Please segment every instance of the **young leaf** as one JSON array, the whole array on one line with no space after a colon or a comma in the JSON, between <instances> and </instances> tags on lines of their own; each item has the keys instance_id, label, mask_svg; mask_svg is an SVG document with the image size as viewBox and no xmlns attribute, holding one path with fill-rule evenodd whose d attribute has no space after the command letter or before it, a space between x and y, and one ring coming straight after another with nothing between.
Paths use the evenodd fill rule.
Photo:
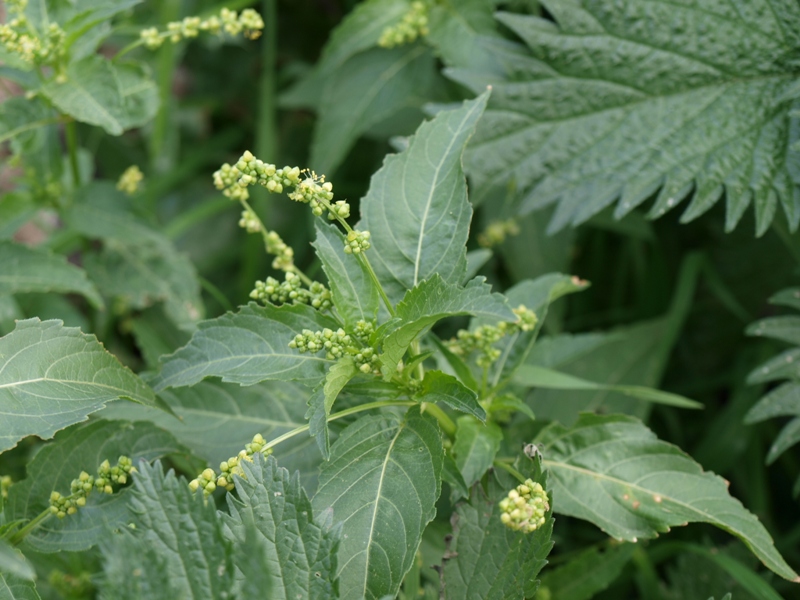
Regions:
<instances>
[{"instance_id":1,"label":"young leaf","mask_svg":"<svg viewBox=\"0 0 800 600\"><path fill-rule=\"evenodd\" d=\"M312 502L316 515L331 509L334 522L343 522L342 541L339 550L339 573L340 597L344 600L375 600L386 595L396 595L405 574L411 566L424 529L436 514L435 503L440 494L443 451L441 436L436 421L412 408L403 419L394 415L373 416L361 418L347 428L331 448L331 460L322 465L319 488Z\"/></svg>"},{"instance_id":2,"label":"young leaf","mask_svg":"<svg viewBox=\"0 0 800 600\"><path fill-rule=\"evenodd\" d=\"M6 515L9 520L32 519L49 507L50 494L55 490L67 496L71 482L83 471L93 474L104 460L114 463L120 455L128 456L137 464L140 459L153 460L167 454L186 451L170 434L147 423L134 424L117 421L93 421L58 433L53 442L44 446L27 465L27 478L10 487ZM109 531L125 524L128 496L127 489L109 496L96 491L89 496L86 505L73 515L69 515L63 519L49 518L24 538L26 546L45 553L83 550L97 544Z\"/></svg>"},{"instance_id":3,"label":"young leaf","mask_svg":"<svg viewBox=\"0 0 800 600\"><path fill-rule=\"evenodd\" d=\"M463 288L456 284L448 284L438 274L434 274L431 278L421 282L413 289L408 291L401 302L397 306L397 320L385 336L382 343L383 351L380 357L383 375L388 378L396 371L397 364L411 343L420 334L439 320L446 317L462 315L473 315L497 321L515 321L516 317L501 294L491 293L491 288L482 277L474 279Z\"/></svg>"},{"instance_id":4,"label":"young leaf","mask_svg":"<svg viewBox=\"0 0 800 600\"><path fill-rule=\"evenodd\" d=\"M672 527L693 522L706 522L721 528L740 538L767 567L786 579L800 581L797 574L789 567L777 551L769 534L758 519L729 494L726 482L716 475L707 472L675 446L661 441L637 419L623 416L599 416L584 413L574 427L567 429L554 422L537 435L536 442L543 444L544 466L550 471L557 512L590 521L615 538L631 541L654 537Z\"/></svg>"},{"instance_id":5,"label":"young leaf","mask_svg":"<svg viewBox=\"0 0 800 600\"><path fill-rule=\"evenodd\" d=\"M546 572L542 575L540 589L547 589L552 600L589 600L598 593L604 590L619 577L623 569L628 563L637 547L635 544L626 543L606 548L602 553L596 546L583 551L561 567Z\"/></svg>"},{"instance_id":6,"label":"young leaf","mask_svg":"<svg viewBox=\"0 0 800 600\"><path fill-rule=\"evenodd\" d=\"M477 394L465 386L456 378L440 371L430 370L425 372L421 390L418 395L420 400L426 402L441 402L453 409L472 415L483 422L486 418L486 412L479 402Z\"/></svg>"},{"instance_id":7,"label":"young leaf","mask_svg":"<svg viewBox=\"0 0 800 600\"><path fill-rule=\"evenodd\" d=\"M489 95L487 91L476 100L465 102L461 108L440 112L432 121L422 124L410 141L407 149L400 154L387 156L381 169L372 177L369 191L361 202L361 221L357 229L371 231L372 246L369 251L369 258L391 301L397 303L407 291L435 274L439 274L446 284L459 284L463 279L466 268L466 244L472 212L467 196L466 181L460 164L463 149L484 109Z\"/></svg>"},{"instance_id":8,"label":"young leaf","mask_svg":"<svg viewBox=\"0 0 800 600\"><path fill-rule=\"evenodd\" d=\"M452 451L455 456L455 461L462 475L467 486L471 486L482 477L491 466L503 440L503 432L496 423L480 423L470 416L463 416L458 419L456 433Z\"/></svg>"},{"instance_id":9,"label":"young leaf","mask_svg":"<svg viewBox=\"0 0 800 600\"><path fill-rule=\"evenodd\" d=\"M329 225L317 220L316 227L316 239L314 245L328 279L334 305L346 326L353 327L358 320L374 322L377 317L380 300L379 293L362 262L355 257L344 253L345 238L335 225Z\"/></svg>"},{"instance_id":10,"label":"young leaf","mask_svg":"<svg viewBox=\"0 0 800 600\"><path fill-rule=\"evenodd\" d=\"M304 329L315 331L325 328L337 329L337 323L307 305L261 306L251 303L240 308L237 313L230 313L199 323L198 330L187 345L162 360L163 369L153 383L156 390L192 385L209 376L220 377L222 381L250 385L265 380L301 381L311 384L321 381L332 361L309 353L302 354L288 346L289 342Z\"/></svg>"},{"instance_id":11,"label":"young leaf","mask_svg":"<svg viewBox=\"0 0 800 600\"><path fill-rule=\"evenodd\" d=\"M724 194L727 200L726 229L733 229L750 203L755 207L757 234L764 234L781 202L792 228L797 228L800 211L791 176L796 160L790 148L790 114L796 94L793 56L800 37L800 7L780 0L757 0L741 11L726 4L685 3L677 7L666 1L630 0L624 3L548 0L543 3L557 23L530 16L503 14L497 17L529 46L532 54L504 81L466 70L452 75L478 92L493 83L492 103L464 160L480 191L504 181L513 181L520 191L522 212L558 201L550 230L583 222L616 201L618 218L659 192L650 215L660 216L695 192L681 220L690 221L712 207Z\"/></svg>"},{"instance_id":12,"label":"young leaf","mask_svg":"<svg viewBox=\"0 0 800 600\"><path fill-rule=\"evenodd\" d=\"M40 321L36 319L18 321L14 331L0 339L0 403L3 407L0 417L0 452L13 448L24 436L36 435L46 440L59 430L83 420L111 400L124 398L150 406L156 406L156 399L151 389L137 376L104 349L94 336L82 333L79 329L64 327L61 321Z\"/></svg>"},{"instance_id":13,"label":"young leaf","mask_svg":"<svg viewBox=\"0 0 800 600\"><path fill-rule=\"evenodd\" d=\"M34 583L11 573L0 572L0 599L5 600L41 600Z\"/></svg>"},{"instance_id":14,"label":"young leaf","mask_svg":"<svg viewBox=\"0 0 800 600\"><path fill-rule=\"evenodd\" d=\"M235 545L244 548L254 538L265 552L263 566L267 568L269 584L273 591L270 597L293 598L336 598L336 554L339 542L339 532L327 524L315 521L310 503L296 473L293 478L285 468L279 468L274 456L265 459L256 454L253 463L241 462L245 476L235 478L238 499L231 494L227 496L230 515L220 514ZM249 538L248 533L256 534Z\"/></svg>"},{"instance_id":15,"label":"young leaf","mask_svg":"<svg viewBox=\"0 0 800 600\"><path fill-rule=\"evenodd\" d=\"M311 395L308 402L309 407L306 416L309 422L309 434L315 439L324 459L328 459L330 454L329 449L329 436L327 423L333 404L341 391L351 378L355 377L359 372L351 356L345 356L333 364L327 374L324 384L316 389Z\"/></svg>"},{"instance_id":16,"label":"young leaf","mask_svg":"<svg viewBox=\"0 0 800 600\"><path fill-rule=\"evenodd\" d=\"M103 302L95 286L87 278L83 270L67 262L66 258L43 249L35 249L12 243L0 242L0 262L3 266L3 272L0 276L0 294L11 294L31 292L47 292L76 293L84 295L94 307L99 309L103 307Z\"/></svg>"}]
</instances>

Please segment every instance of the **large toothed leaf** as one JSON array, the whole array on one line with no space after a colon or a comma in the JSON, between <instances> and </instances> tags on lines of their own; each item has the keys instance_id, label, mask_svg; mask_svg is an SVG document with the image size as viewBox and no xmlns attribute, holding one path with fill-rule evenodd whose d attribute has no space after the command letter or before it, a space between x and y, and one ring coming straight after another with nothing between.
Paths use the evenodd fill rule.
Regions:
<instances>
[{"instance_id":1,"label":"large toothed leaf","mask_svg":"<svg viewBox=\"0 0 800 600\"><path fill-rule=\"evenodd\" d=\"M663 0L548 0L542 3L554 17L555 23L531 16L501 14L498 18L528 45L531 55L517 62L512 76L501 78L463 70L452 75L479 92L489 83L493 85L492 101L466 156L467 170L482 192L502 182L513 182L519 191L521 212L558 202L550 230L583 222L616 201L619 217L658 193L650 214L659 216L691 196L692 200L681 218L690 222L725 197L727 205L726 229L733 229L749 206L754 208L758 235L766 231L780 204L793 228L800 219L800 199L793 179L799 155L791 148L798 131L790 116L797 98L795 57L800 33L800 8L796 3L774 0L735 3L694 0L677 4Z\"/></svg>"},{"instance_id":2,"label":"large toothed leaf","mask_svg":"<svg viewBox=\"0 0 800 600\"><path fill-rule=\"evenodd\" d=\"M369 191L361 202L361 221L358 228L371 231L372 248L368 252L369 258L391 301L397 303L408 290L437 272L446 283L461 283L466 271L466 244L472 212L467 196L466 182L461 166L462 152L486 106L488 92L475 100L466 102L458 109L440 112L434 119L421 125L405 150L399 154L387 156L381 169L372 177Z\"/></svg>"},{"instance_id":3,"label":"large toothed leaf","mask_svg":"<svg viewBox=\"0 0 800 600\"><path fill-rule=\"evenodd\" d=\"M370 600L396 595L405 574L411 567L423 530L435 515L435 503L440 494L443 453L441 435L435 420L413 409L403 418L393 415L364 417L350 425L331 448L331 460L322 466L319 488L312 502L315 514L332 509L334 522L343 522L341 544L339 550L339 574L340 597L345 600Z\"/></svg>"},{"instance_id":4,"label":"large toothed leaf","mask_svg":"<svg viewBox=\"0 0 800 600\"><path fill-rule=\"evenodd\" d=\"M162 371L153 383L156 390L192 385L209 376L220 377L223 381L249 385L266 380L303 381L312 385L323 378L332 361L310 353L302 354L287 344L305 329L314 331L326 328L337 329L337 323L307 305L261 306L251 303L235 313L227 313L217 318L201 322L189 343L175 353L164 358Z\"/></svg>"},{"instance_id":5,"label":"large toothed leaf","mask_svg":"<svg viewBox=\"0 0 800 600\"><path fill-rule=\"evenodd\" d=\"M264 553L263 564L271 591L270 598L336 598L336 578L339 531L314 516L311 504L301 486L297 472L293 477L285 468L280 468L274 457L266 459L257 454L253 463L242 462L245 477L235 479L238 498L231 494L227 496L230 515L220 513L227 527L229 536L237 545L245 548L255 540Z\"/></svg>"},{"instance_id":6,"label":"large toothed leaf","mask_svg":"<svg viewBox=\"0 0 800 600\"><path fill-rule=\"evenodd\" d=\"M148 423L132 423L120 421L93 421L59 433L51 443L42 448L27 466L27 478L15 484L10 488L6 515L9 521L34 518L48 507L50 492L57 491L65 496L69 494L71 481L83 471L94 474L105 459L114 465L120 455L126 455L136 463L141 459L153 460L167 454L186 451L170 434ZM47 553L84 550L100 542L110 530L125 525L129 495L126 489L110 496L96 491L89 496L86 505L75 514L62 519L50 518L25 537L25 546Z\"/></svg>"},{"instance_id":7,"label":"large toothed leaf","mask_svg":"<svg viewBox=\"0 0 800 600\"><path fill-rule=\"evenodd\" d=\"M550 425L537 436L545 459L542 463L549 472L557 512L590 521L615 538L631 541L641 538L652 538L672 527L695 522L710 523L740 538L767 567L786 579L800 581L797 574L789 567L777 551L768 532L753 514L746 510L739 501L730 496L726 482L712 473L703 471L702 467L676 447L660 440L636 418L621 416L599 416L584 413L574 427L567 429L556 423Z\"/></svg>"},{"instance_id":8,"label":"large toothed leaf","mask_svg":"<svg viewBox=\"0 0 800 600\"><path fill-rule=\"evenodd\" d=\"M84 334L78 328L64 327L62 321L30 319L18 322L14 331L0 339L0 425L0 452L12 448L25 436L36 435L46 440L59 430L83 420L111 400L125 398L145 405L156 406L156 399L151 389L137 376L106 351L93 335Z\"/></svg>"},{"instance_id":9,"label":"large toothed leaf","mask_svg":"<svg viewBox=\"0 0 800 600\"><path fill-rule=\"evenodd\" d=\"M104 305L96 288L87 278L83 270L67 262L66 258L41 249L35 249L8 242L0 242L0 263L3 267L0 277L0 295L33 292L44 292L75 293L83 295L98 309Z\"/></svg>"}]
</instances>

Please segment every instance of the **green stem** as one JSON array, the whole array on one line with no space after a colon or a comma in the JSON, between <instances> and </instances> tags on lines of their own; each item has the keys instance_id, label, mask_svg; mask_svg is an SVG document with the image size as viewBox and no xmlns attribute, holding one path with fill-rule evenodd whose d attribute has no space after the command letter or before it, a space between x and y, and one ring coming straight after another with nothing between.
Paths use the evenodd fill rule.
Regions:
<instances>
[{"instance_id":1,"label":"green stem","mask_svg":"<svg viewBox=\"0 0 800 600\"><path fill-rule=\"evenodd\" d=\"M29 533L54 514L48 508L43 511L36 517L30 521L23 527L12 535L9 540L10 544L15 545L15 546L22 542L27 535Z\"/></svg>"},{"instance_id":2,"label":"green stem","mask_svg":"<svg viewBox=\"0 0 800 600\"><path fill-rule=\"evenodd\" d=\"M503 469L517 479L520 483L524 483L527 478L509 464L500 460L496 460L492 462L494 466Z\"/></svg>"},{"instance_id":3,"label":"green stem","mask_svg":"<svg viewBox=\"0 0 800 600\"><path fill-rule=\"evenodd\" d=\"M421 412L426 412L437 419L441 428L450 438L454 437L457 429L455 424L443 410L434 403L423 402L421 406Z\"/></svg>"},{"instance_id":4,"label":"green stem","mask_svg":"<svg viewBox=\"0 0 800 600\"><path fill-rule=\"evenodd\" d=\"M69 120L65 125L65 132L67 145L68 149L70 166L75 188L79 188L81 184L80 172L78 162L78 151L76 125L74 120Z\"/></svg>"}]
</instances>

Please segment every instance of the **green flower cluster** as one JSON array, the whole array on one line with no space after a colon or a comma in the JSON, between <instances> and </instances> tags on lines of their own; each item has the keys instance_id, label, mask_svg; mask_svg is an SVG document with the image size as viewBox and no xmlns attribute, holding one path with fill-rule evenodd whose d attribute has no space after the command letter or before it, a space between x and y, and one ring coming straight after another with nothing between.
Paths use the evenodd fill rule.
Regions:
<instances>
[{"instance_id":1,"label":"green flower cluster","mask_svg":"<svg viewBox=\"0 0 800 600\"><path fill-rule=\"evenodd\" d=\"M260 220L250 208L247 208L242 211L240 220L238 225L249 233L259 233L262 229L262 224Z\"/></svg>"},{"instance_id":2,"label":"green flower cluster","mask_svg":"<svg viewBox=\"0 0 800 600\"><path fill-rule=\"evenodd\" d=\"M499 358L501 351L492 345L507 335L520 331L526 332L534 329L537 322L537 318L534 312L527 309L523 304L512 310L519 320L513 323L499 322L495 325L481 325L472 330L458 330L457 337L447 342L448 349L455 354L465 356L474 351L479 353L476 362L481 368L488 368Z\"/></svg>"},{"instance_id":3,"label":"green flower cluster","mask_svg":"<svg viewBox=\"0 0 800 600\"><path fill-rule=\"evenodd\" d=\"M428 26L428 4L420 0L413 1L410 8L398 23L385 27L378 41L378 45L385 48L389 48L410 43L414 41L419 37L428 35L429 31Z\"/></svg>"},{"instance_id":4,"label":"green flower cluster","mask_svg":"<svg viewBox=\"0 0 800 600\"><path fill-rule=\"evenodd\" d=\"M358 254L365 251L370 248L371 245L369 241L370 237L370 231L359 231L353 230L348 232L346 239L344 250L345 254Z\"/></svg>"},{"instance_id":5,"label":"green flower cluster","mask_svg":"<svg viewBox=\"0 0 800 600\"><path fill-rule=\"evenodd\" d=\"M112 467L107 459L98 468L97 475L93 476L83 470L77 478L72 480L70 487L71 495L65 496L56 491L52 492L50 498L50 512L60 518L77 513L78 509L84 506L89 495L95 489L103 493L112 494L115 490L115 486L119 487L126 484L130 474L136 472L131 459L124 455L119 457L117 464Z\"/></svg>"},{"instance_id":6,"label":"green flower cluster","mask_svg":"<svg viewBox=\"0 0 800 600\"><path fill-rule=\"evenodd\" d=\"M500 244L504 242L507 236L515 236L519 234L520 230L517 222L513 219L509 219L504 221L492 221L483 232L478 235L478 243L483 247L489 248Z\"/></svg>"},{"instance_id":7,"label":"green flower cluster","mask_svg":"<svg viewBox=\"0 0 800 600\"><path fill-rule=\"evenodd\" d=\"M244 477L244 473L240 465L242 460L252 462L254 454L259 453L266 457L271 454L273 450L265 448L266 441L261 434L256 434L239 454L220 463L220 472L219 476L212 468L207 468L195 479L190 482L189 486L192 491L202 488L204 496L208 496L219 487L231 492L234 488L233 475Z\"/></svg>"},{"instance_id":8,"label":"green flower cluster","mask_svg":"<svg viewBox=\"0 0 800 600\"><path fill-rule=\"evenodd\" d=\"M363 373L380 373L378 366L378 356L373 348L356 345L357 341L364 344L374 329L374 325L360 320L356 327L358 333L352 336L340 328L336 331L326 328L320 331L303 330L301 334L297 334L288 344L290 348L296 349L301 353L309 352L313 354L325 350L327 360L335 360L347 355L352 357L358 369Z\"/></svg>"},{"instance_id":9,"label":"green flower cluster","mask_svg":"<svg viewBox=\"0 0 800 600\"><path fill-rule=\"evenodd\" d=\"M287 245L275 231L268 231L265 237L267 252L275 257L272 264L274 269L286 272L291 271L294 267L294 253L292 248Z\"/></svg>"},{"instance_id":10,"label":"green flower cluster","mask_svg":"<svg viewBox=\"0 0 800 600\"><path fill-rule=\"evenodd\" d=\"M31 65L56 65L66 56L66 32L56 23L49 24L42 37L38 36L30 25L24 13L28 0L9 0L5 3L10 19L5 23L0 25L0 42L8 53L17 55L24 62Z\"/></svg>"},{"instance_id":11,"label":"green flower cluster","mask_svg":"<svg viewBox=\"0 0 800 600\"><path fill-rule=\"evenodd\" d=\"M530 533L542 526L545 522L545 516L550 508L548 496L546 492L540 484L529 479L509 492L507 496L499 504L501 511L500 518L503 524L516 531L521 531L525 533Z\"/></svg>"},{"instance_id":12,"label":"green flower cluster","mask_svg":"<svg viewBox=\"0 0 800 600\"><path fill-rule=\"evenodd\" d=\"M186 17L182 20L168 23L166 31L161 32L155 27L145 29L140 32L140 38L147 48L153 50L159 48L167 38L173 44L185 39L196 38L202 31L218 35L225 33L236 36L243 32L246 38L254 40L261 36L264 25L262 17L254 9L244 9L241 14L223 7L219 14L205 19L195 16Z\"/></svg>"},{"instance_id":13,"label":"green flower cluster","mask_svg":"<svg viewBox=\"0 0 800 600\"><path fill-rule=\"evenodd\" d=\"M124 192L129 195L135 194L138 190L140 185L144 178L143 174L137 165L133 165L125 170L120 177L116 186L117 189Z\"/></svg>"},{"instance_id":14,"label":"green flower cluster","mask_svg":"<svg viewBox=\"0 0 800 600\"><path fill-rule=\"evenodd\" d=\"M13 482L11 477L7 475L3 475L5 476L0 476L0 499L8 499L8 490L11 486Z\"/></svg>"},{"instance_id":15,"label":"green flower cluster","mask_svg":"<svg viewBox=\"0 0 800 600\"><path fill-rule=\"evenodd\" d=\"M332 307L332 297L330 291L322 284L318 282L312 282L308 288L304 288L301 278L293 272L285 272L283 283L269 276L265 281L255 281L255 288L250 294L250 298L266 303L271 303L277 305L285 304L290 302L294 304L308 304L319 310L326 310Z\"/></svg>"}]
</instances>

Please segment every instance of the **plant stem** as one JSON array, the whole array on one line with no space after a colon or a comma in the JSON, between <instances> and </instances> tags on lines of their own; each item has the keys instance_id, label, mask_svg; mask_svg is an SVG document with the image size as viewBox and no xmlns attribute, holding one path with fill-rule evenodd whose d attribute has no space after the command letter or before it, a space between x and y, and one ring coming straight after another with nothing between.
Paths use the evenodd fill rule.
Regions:
<instances>
[{"instance_id":1,"label":"plant stem","mask_svg":"<svg viewBox=\"0 0 800 600\"><path fill-rule=\"evenodd\" d=\"M434 403L423 402L421 406L421 412L426 412L437 419L442 430L451 438L455 436L456 430L457 428L455 424L446 413Z\"/></svg>"},{"instance_id":2,"label":"plant stem","mask_svg":"<svg viewBox=\"0 0 800 600\"><path fill-rule=\"evenodd\" d=\"M23 527L12 535L9 539L9 543L16 546L23 541L27 534L37 527L46 520L53 514L48 507L48 508L43 511L36 517L30 521Z\"/></svg>"},{"instance_id":3,"label":"plant stem","mask_svg":"<svg viewBox=\"0 0 800 600\"><path fill-rule=\"evenodd\" d=\"M65 125L65 133L69 156L70 167L75 188L79 188L81 184L80 172L79 168L78 159L77 134L75 122L74 120L68 120Z\"/></svg>"},{"instance_id":4,"label":"plant stem","mask_svg":"<svg viewBox=\"0 0 800 600\"><path fill-rule=\"evenodd\" d=\"M503 469L517 479L520 483L524 483L527 478L509 464L500 460L496 460L492 462L494 466Z\"/></svg>"}]
</instances>

